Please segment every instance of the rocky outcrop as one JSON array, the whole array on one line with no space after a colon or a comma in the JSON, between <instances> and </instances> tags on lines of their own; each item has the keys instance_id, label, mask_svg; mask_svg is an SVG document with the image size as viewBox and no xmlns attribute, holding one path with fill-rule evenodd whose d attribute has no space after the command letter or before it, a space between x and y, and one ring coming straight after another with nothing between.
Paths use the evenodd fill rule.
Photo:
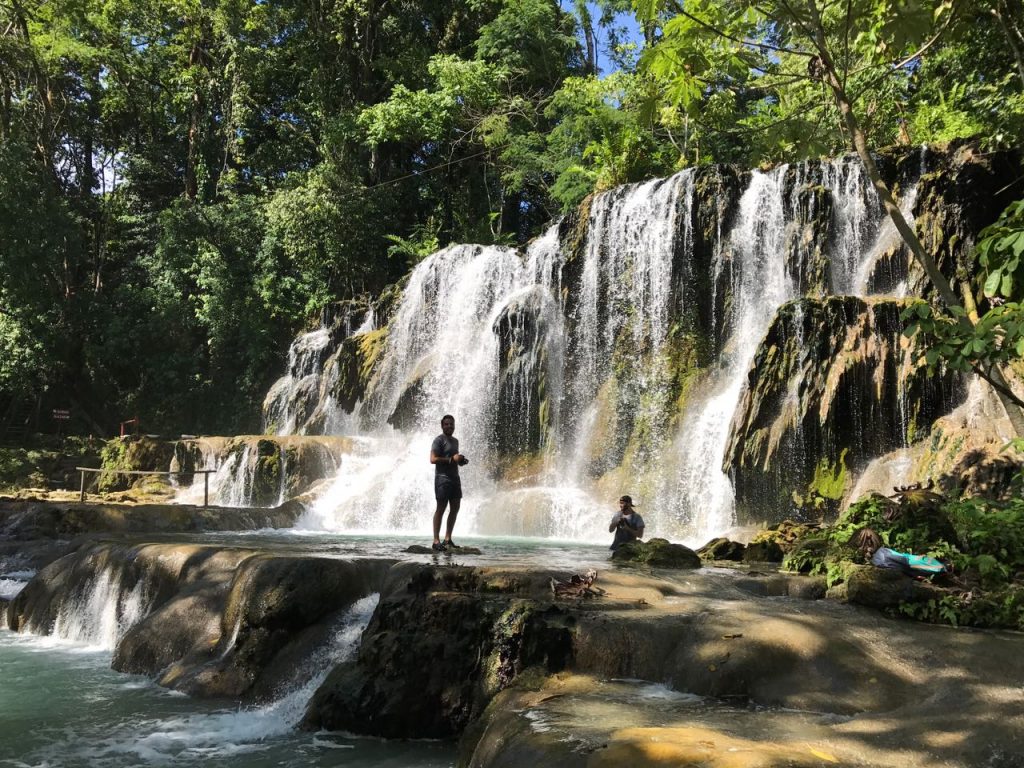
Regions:
<instances>
[{"instance_id":1,"label":"rocky outcrop","mask_svg":"<svg viewBox=\"0 0 1024 768\"><path fill-rule=\"evenodd\" d=\"M216 503L233 506L270 507L301 495L322 479L335 475L345 455L351 452L352 444L348 438L333 436L253 436L188 438L174 444L174 458L170 466L180 486L193 486L199 496L203 481L199 475L191 474L200 469L217 469L218 478L211 480L212 500Z\"/></svg>"},{"instance_id":2,"label":"rocky outcrop","mask_svg":"<svg viewBox=\"0 0 1024 768\"><path fill-rule=\"evenodd\" d=\"M701 558L697 553L682 544L672 543L662 538L654 538L647 541L639 541L629 542L621 545L612 553L612 559L619 562L640 564L652 567L678 569L693 569L702 567Z\"/></svg>"},{"instance_id":3,"label":"rocky outcrop","mask_svg":"<svg viewBox=\"0 0 1024 768\"><path fill-rule=\"evenodd\" d=\"M549 585L554 572L540 569L444 566L426 563L283 556L251 549L165 544L93 544L46 567L6 608L13 629L45 632L51 628L104 627L116 668L154 675L161 683L195 695L230 696L247 701L265 698L323 648L334 623L357 599L376 591L381 596L354 658L335 667L309 704L305 725L387 737L461 737L459 764L486 767L538 763L664 765L695 755L711 766L736 753L810 767L825 754L852 764L895 765L929 766L943 760L1016 752L1022 719L1010 682L1024 675L1019 638L1009 633L979 633L895 622L839 603L787 599L783 596L820 597L821 580L717 571L660 578L614 569L601 573L589 598L555 599ZM955 744L928 741L922 733L969 732ZM800 720L800 746L785 738L787 714ZM971 669L971 685L943 670ZM893 747L899 743L916 745L913 755Z\"/></svg>"},{"instance_id":4,"label":"rocky outcrop","mask_svg":"<svg viewBox=\"0 0 1024 768\"><path fill-rule=\"evenodd\" d=\"M1015 435L1003 408L990 388L982 382L974 380L969 387L966 400L949 414L936 420L927 435L910 446L892 451L873 460L861 475L846 501L851 502L873 492L888 496L899 486L915 484L933 484L944 493L1003 499L1014 492L1013 477L1024 470L1024 456L1006 446Z\"/></svg>"},{"instance_id":5,"label":"rocky outcrop","mask_svg":"<svg viewBox=\"0 0 1024 768\"><path fill-rule=\"evenodd\" d=\"M571 620L557 608L536 600L549 594L547 573L514 573L458 567L442 568L403 564L393 568L382 591L381 602L365 632L357 659L336 669L313 698L306 716L306 726L350 731L389 738L443 738L458 735L480 714L493 696L509 684L524 669L537 664L549 673L562 670L570 660L572 647Z\"/></svg>"},{"instance_id":6,"label":"rocky outcrop","mask_svg":"<svg viewBox=\"0 0 1024 768\"><path fill-rule=\"evenodd\" d=\"M832 297L822 300L801 299L781 307L751 366L746 389L733 422L725 468L734 480L738 511L748 519L770 519L791 508L806 517L835 512L852 485L852 479L875 456L910 442L963 395L954 376L930 376L915 361L914 352L902 333L900 314L907 302L883 300L866 301L855 297Z\"/></svg>"},{"instance_id":7,"label":"rocky outcrop","mask_svg":"<svg viewBox=\"0 0 1024 768\"><path fill-rule=\"evenodd\" d=\"M101 454L103 471L96 481L96 488L101 492L123 491L134 487L151 493L170 490L170 480L164 476L132 475L124 472L164 472L171 461L174 451L172 442L145 436L128 435L109 441L102 450ZM88 478L91 487L94 476Z\"/></svg>"},{"instance_id":8,"label":"rocky outcrop","mask_svg":"<svg viewBox=\"0 0 1024 768\"><path fill-rule=\"evenodd\" d=\"M357 564L335 559L276 556L248 549L226 549L196 545L96 543L78 549L45 567L8 605L8 626L16 631L69 633L75 639L112 648L114 669L153 676L160 684L197 696L226 696L254 699L273 694L275 683L292 676L301 659L327 642L332 624L358 599L377 591L390 562L365 560Z\"/></svg>"},{"instance_id":9,"label":"rocky outcrop","mask_svg":"<svg viewBox=\"0 0 1024 768\"><path fill-rule=\"evenodd\" d=\"M553 337L561 332L560 308L541 289L535 289L507 304L493 324L493 330L498 338L499 377L493 443L501 455L507 456L537 452L551 437L552 409L559 406L550 399L559 387L552 387L552 377L561 375L561 359L551 360L549 356L561 349L559 345L551 343Z\"/></svg>"}]
</instances>

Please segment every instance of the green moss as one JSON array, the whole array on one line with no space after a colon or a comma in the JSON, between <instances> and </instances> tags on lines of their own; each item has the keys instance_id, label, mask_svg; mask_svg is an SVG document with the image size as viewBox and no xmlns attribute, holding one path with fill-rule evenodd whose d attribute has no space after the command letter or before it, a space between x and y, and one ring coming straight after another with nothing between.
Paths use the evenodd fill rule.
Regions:
<instances>
[{"instance_id":1,"label":"green moss","mask_svg":"<svg viewBox=\"0 0 1024 768\"><path fill-rule=\"evenodd\" d=\"M844 448L841 453L839 459L833 464L824 456L815 468L814 475L808 487L809 493L825 499L836 500L841 500L844 496L849 478L848 469L846 465L846 456L849 450Z\"/></svg>"},{"instance_id":2,"label":"green moss","mask_svg":"<svg viewBox=\"0 0 1024 768\"><path fill-rule=\"evenodd\" d=\"M132 469L129 462L128 441L116 438L107 442L101 450L101 467L103 471L99 477L98 488L99 492L108 492L126 489L129 485L128 475L121 474L122 471Z\"/></svg>"},{"instance_id":3,"label":"green moss","mask_svg":"<svg viewBox=\"0 0 1024 768\"><path fill-rule=\"evenodd\" d=\"M370 380L385 348L388 335L387 326L359 335L358 340L359 353L361 361L360 368L360 378L364 383Z\"/></svg>"}]
</instances>

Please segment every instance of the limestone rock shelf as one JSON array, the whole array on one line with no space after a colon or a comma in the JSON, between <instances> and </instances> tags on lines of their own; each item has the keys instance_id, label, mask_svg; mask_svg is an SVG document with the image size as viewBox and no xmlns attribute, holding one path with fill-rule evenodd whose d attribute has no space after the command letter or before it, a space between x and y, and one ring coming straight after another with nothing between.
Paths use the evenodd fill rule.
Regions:
<instances>
[{"instance_id":1,"label":"limestone rock shelf","mask_svg":"<svg viewBox=\"0 0 1024 768\"><path fill-rule=\"evenodd\" d=\"M266 700L280 680L329 641L330 628L356 600L376 592L380 599L353 658L335 667L308 705L304 725L390 738L459 738L460 765L488 768L529 765L822 765L905 766L1012 765L1023 754L1024 713L1019 696L1024 667L1019 634L966 631L900 623L851 605L786 596L821 594L802 577L712 568L672 573L611 566L598 575L603 594L592 599L554 600L549 581L568 574L548 568L478 566L376 558L354 560L285 554L255 547L91 541L50 564L6 607L7 621L17 631L49 632L59 617L92 609L98 589L118 611L109 634L116 669L151 675L164 685L199 696L231 696L243 702Z\"/></svg>"}]
</instances>

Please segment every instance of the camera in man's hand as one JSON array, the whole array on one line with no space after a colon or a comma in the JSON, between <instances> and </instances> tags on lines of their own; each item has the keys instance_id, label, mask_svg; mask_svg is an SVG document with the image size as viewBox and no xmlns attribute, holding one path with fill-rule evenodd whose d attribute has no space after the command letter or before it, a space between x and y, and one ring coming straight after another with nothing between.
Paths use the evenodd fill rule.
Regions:
<instances>
[{"instance_id":1,"label":"camera in man's hand","mask_svg":"<svg viewBox=\"0 0 1024 768\"><path fill-rule=\"evenodd\" d=\"M465 456L464 455L460 455L458 462L457 462L459 466L464 466L468 464L469 463L469 459Z\"/></svg>"},{"instance_id":2,"label":"camera in man's hand","mask_svg":"<svg viewBox=\"0 0 1024 768\"><path fill-rule=\"evenodd\" d=\"M628 521L624 518L620 518L617 524L617 528L621 529L629 526Z\"/></svg>"}]
</instances>

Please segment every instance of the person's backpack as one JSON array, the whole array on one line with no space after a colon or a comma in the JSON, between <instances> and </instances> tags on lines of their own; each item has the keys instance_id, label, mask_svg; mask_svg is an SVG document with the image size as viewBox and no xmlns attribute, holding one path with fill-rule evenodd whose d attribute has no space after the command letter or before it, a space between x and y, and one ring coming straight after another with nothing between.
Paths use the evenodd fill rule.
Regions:
<instances>
[{"instance_id":1,"label":"person's backpack","mask_svg":"<svg viewBox=\"0 0 1024 768\"><path fill-rule=\"evenodd\" d=\"M882 546L871 557L871 563L877 567L900 570L907 575L914 576L933 576L947 571L946 566L940 561L933 557L900 552Z\"/></svg>"}]
</instances>

